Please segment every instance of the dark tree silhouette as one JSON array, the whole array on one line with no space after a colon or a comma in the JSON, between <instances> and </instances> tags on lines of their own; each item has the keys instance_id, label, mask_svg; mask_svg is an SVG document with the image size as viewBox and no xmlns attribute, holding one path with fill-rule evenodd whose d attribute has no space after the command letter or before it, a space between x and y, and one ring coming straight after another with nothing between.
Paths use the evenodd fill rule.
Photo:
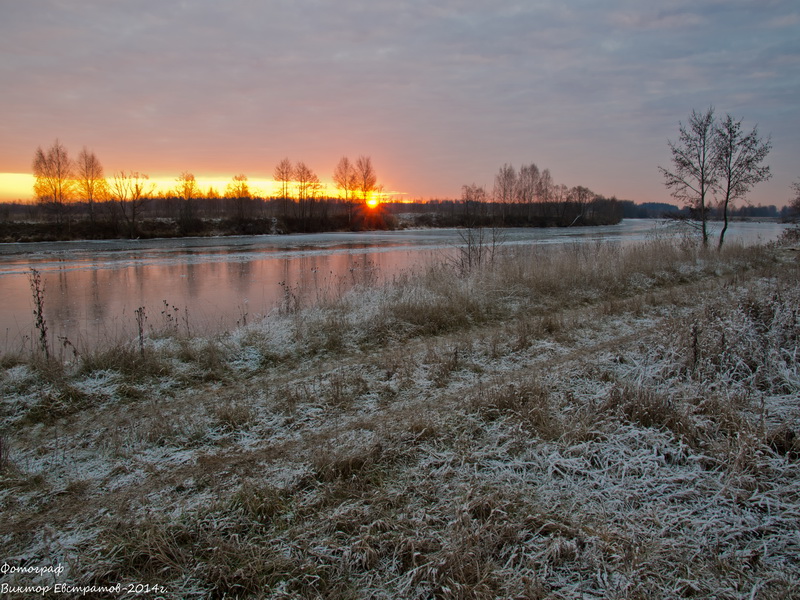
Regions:
<instances>
[{"instance_id":1,"label":"dark tree silhouette","mask_svg":"<svg viewBox=\"0 0 800 600\"><path fill-rule=\"evenodd\" d=\"M290 185L292 180L294 168L291 162L288 158L283 158L276 166L273 173L273 178L279 185L279 197L282 201L283 216L287 218L289 211L288 211L290 196Z\"/></svg>"},{"instance_id":2,"label":"dark tree silhouette","mask_svg":"<svg viewBox=\"0 0 800 600\"><path fill-rule=\"evenodd\" d=\"M742 120L736 120L728 114L723 122L718 125L715 131L715 151L719 181L718 186L724 223L719 238L718 248L722 247L728 224L729 206L737 200L745 198L750 189L758 183L771 178L770 167L763 164L771 148L771 139L762 140L758 135L756 126L746 135L742 130Z\"/></svg>"},{"instance_id":3,"label":"dark tree silhouette","mask_svg":"<svg viewBox=\"0 0 800 600\"><path fill-rule=\"evenodd\" d=\"M357 160L355 165L356 181L356 189L360 192L363 203L367 203L369 195L377 190L377 177L370 157L366 156L360 156Z\"/></svg>"},{"instance_id":4,"label":"dark tree silhouette","mask_svg":"<svg viewBox=\"0 0 800 600\"><path fill-rule=\"evenodd\" d=\"M155 185L149 181L149 176L145 173L120 171L114 174L109 184L109 194L114 204L120 211L127 225L129 238L134 238L137 234L137 222L146 202L153 193Z\"/></svg>"},{"instance_id":5,"label":"dark tree silhouette","mask_svg":"<svg viewBox=\"0 0 800 600\"><path fill-rule=\"evenodd\" d=\"M57 220L61 224L65 213L67 202L72 199L74 192L74 163L70 158L64 145L57 139L46 152L40 146L36 150L32 166L34 178L34 194L40 203L53 205Z\"/></svg>"},{"instance_id":6,"label":"dark tree silhouette","mask_svg":"<svg viewBox=\"0 0 800 600\"><path fill-rule=\"evenodd\" d=\"M93 151L89 151L84 147L75 162L75 181L78 195L88 203L90 220L93 225L95 221L95 212L94 208L95 202L105 200L108 194L108 185L105 178L103 166Z\"/></svg>"},{"instance_id":7,"label":"dark tree silhouette","mask_svg":"<svg viewBox=\"0 0 800 600\"><path fill-rule=\"evenodd\" d=\"M689 205L699 220L703 244L706 248L708 244L708 200L718 181L718 163L716 154L714 118L714 110L712 106L702 115L693 110L687 126L679 123L679 138L677 143L668 142L672 156L673 170L659 167L665 179L665 184L673 197Z\"/></svg>"}]
</instances>

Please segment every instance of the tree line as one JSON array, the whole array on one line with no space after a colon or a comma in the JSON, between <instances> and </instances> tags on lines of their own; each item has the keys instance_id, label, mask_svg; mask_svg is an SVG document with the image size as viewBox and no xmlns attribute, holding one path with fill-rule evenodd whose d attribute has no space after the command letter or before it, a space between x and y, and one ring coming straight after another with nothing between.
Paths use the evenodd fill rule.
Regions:
<instances>
[{"instance_id":1,"label":"tree line","mask_svg":"<svg viewBox=\"0 0 800 600\"><path fill-rule=\"evenodd\" d=\"M204 192L191 171L182 172L168 192L158 192L146 172L120 170L107 177L102 164L94 152L84 147L74 160L59 139L48 148L37 148L32 165L36 205L66 237L131 237L239 233L246 234L279 233L392 228L396 223L395 215L401 212L424 213L414 224L440 226L470 226L490 224L504 226L559 226L605 224L619 221L621 216L614 199L608 200L581 186L570 188L555 183L548 169L540 171L535 164L524 165L517 171L512 165L503 165L496 177L491 192L474 184L463 186L461 199L429 202L421 211L404 203L387 202L370 156L341 157L331 175L338 196L327 193L318 175L303 161L280 160L273 169L274 193L268 198L253 193L246 174L235 174L222 193L212 187Z\"/></svg>"},{"instance_id":2,"label":"tree line","mask_svg":"<svg viewBox=\"0 0 800 600\"><path fill-rule=\"evenodd\" d=\"M48 149L37 148L32 164L35 200L58 226L72 227L74 221L86 216L91 229L135 237L139 235L145 210L151 218L172 218L178 235L203 234L203 219L219 217L229 220L235 229L258 229L258 234L270 231L311 231L343 227L356 228L382 226L379 218L366 219L364 208L382 193L371 158L364 155L353 161L344 156L337 165L332 177L340 196L325 195L319 176L302 161L294 162L285 157L276 166L272 175L280 193L267 199L252 193L246 174L235 174L221 195L212 187L205 192L201 190L193 173L185 171L176 178L174 187L167 192L158 192L147 173L121 170L106 178L102 164L94 152L84 148L75 159L71 158L65 146L57 139Z\"/></svg>"},{"instance_id":3,"label":"tree line","mask_svg":"<svg viewBox=\"0 0 800 600\"><path fill-rule=\"evenodd\" d=\"M672 159L672 168L659 167L671 195L684 203L689 208L692 219L698 223L702 242L706 248L709 244L709 235L707 225L712 208L716 207L721 214L723 222L718 241L718 248L722 248L732 206L736 201L744 200L755 185L772 177L770 167L764 163L772 147L770 136L765 139L759 136L757 126L748 132L743 129L743 121L728 114L721 120L716 120L713 106L703 113L693 110L687 124L679 123L679 136L677 142L668 141Z\"/></svg>"},{"instance_id":4,"label":"tree line","mask_svg":"<svg viewBox=\"0 0 800 600\"><path fill-rule=\"evenodd\" d=\"M496 173L491 190L473 183L462 187L461 205L464 225L492 223L503 225L547 227L552 226L596 225L614 224L621 220L622 214L616 198L606 198L583 186L568 187L555 182L549 169L540 169L534 162L516 169L513 165L505 164Z\"/></svg>"}]
</instances>

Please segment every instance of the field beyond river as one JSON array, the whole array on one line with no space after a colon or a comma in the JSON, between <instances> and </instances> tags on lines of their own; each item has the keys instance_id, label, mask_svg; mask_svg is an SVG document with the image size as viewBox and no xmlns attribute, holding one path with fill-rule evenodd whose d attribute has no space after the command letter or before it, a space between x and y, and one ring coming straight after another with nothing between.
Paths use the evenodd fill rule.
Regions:
<instances>
[{"instance_id":1,"label":"field beyond river","mask_svg":"<svg viewBox=\"0 0 800 600\"><path fill-rule=\"evenodd\" d=\"M314 298L289 295L267 316L218 334L198 335L179 323L140 328L115 346L56 347L39 326L26 349L0 354L0 583L12 599L39 588L80 590L88 598L107 598L112 588L149 598L550 598L665 598L795 599L800 589L800 367L800 254L796 229L777 243L704 250L686 239L655 237L623 245L608 243L492 246L490 238L466 240L443 261L384 280L363 278Z\"/></svg>"}]
</instances>

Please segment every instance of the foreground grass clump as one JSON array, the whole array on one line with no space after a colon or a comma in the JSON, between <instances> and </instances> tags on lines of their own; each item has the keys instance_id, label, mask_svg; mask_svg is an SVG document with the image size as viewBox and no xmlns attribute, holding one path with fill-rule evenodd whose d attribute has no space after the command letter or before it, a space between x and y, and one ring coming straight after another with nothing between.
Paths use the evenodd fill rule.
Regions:
<instances>
[{"instance_id":1,"label":"foreground grass clump","mask_svg":"<svg viewBox=\"0 0 800 600\"><path fill-rule=\"evenodd\" d=\"M800 508L798 262L780 248L734 248L713 254L656 240L630 250L606 246L511 252L482 269L462 273L443 267L378 288L363 287L309 307L298 302L264 321L215 339L164 336L105 354L84 354L56 368L18 358L3 367L0 449L0 535L9 565L28 566L65 565L61 580L74 584L159 583L164 597L253 598L794 598L800 582L798 527ZM36 584L36 574L10 573L3 582Z\"/></svg>"}]
</instances>

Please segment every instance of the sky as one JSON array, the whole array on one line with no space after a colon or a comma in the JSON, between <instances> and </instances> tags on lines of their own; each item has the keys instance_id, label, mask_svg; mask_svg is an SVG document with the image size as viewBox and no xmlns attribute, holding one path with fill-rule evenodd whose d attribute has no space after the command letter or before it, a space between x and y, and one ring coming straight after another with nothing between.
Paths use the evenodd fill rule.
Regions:
<instances>
[{"instance_id":1,"label":"sky","mask_svg":"<svg viewBox=\"0 0 800 600\"><path fill-rule=\"evenodd\" d=\"M0 175L0 199L30 198L30 168L35 150L60 140L75 157L84 146L96 153L107 173L132 169L169 182L188 170L202 180L225 181L242 172L254 182L271 179L274 167L284 157L304 162L326 182L341 157L371 156L381 184L399 199L457 198L464 184L492 185L500 166L531 164L550 169L555 183L585 186L600 194L643 202L672 201L657 166L670 166L669 144L693 110L729 114L773 140L768 162L774 176L750 192L751 203L785 205L800 174L800 10L796 0L533 1L439 0L0 0L0 174L28 174L12 191L12 176Z\"/></svg>"}]
</instances>

